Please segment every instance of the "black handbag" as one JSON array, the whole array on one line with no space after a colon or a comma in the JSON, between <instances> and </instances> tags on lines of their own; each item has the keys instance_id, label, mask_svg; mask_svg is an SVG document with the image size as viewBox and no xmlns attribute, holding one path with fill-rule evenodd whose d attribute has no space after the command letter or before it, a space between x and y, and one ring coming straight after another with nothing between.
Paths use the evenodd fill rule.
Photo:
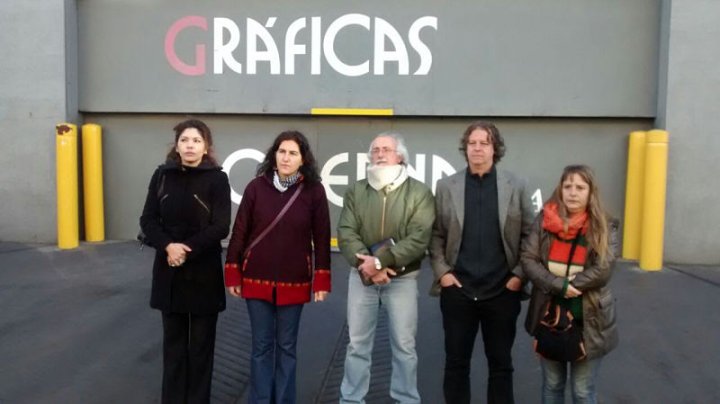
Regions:
<instances>
[{"instance_id":1,"label":"black handbag","mask_svg":"<svg viewBox=\"0 0 720 404\"><path fill-rule=\"evenodd\" d=\"M142 229L140 229L136 237L136 238L139 242L141 251L145 247L143 246L153 247L153 246L145 234Z\"/></svg>"},{"instance_id":2,"label":"black handbag","mask_svg":"<svg viewBox=\"0 0 720 404\"><path fill-rule=\"evenodd\" d=\"M581 360L586 357L586 353L582 333L582 329L573 322L573 316L570 310L557 303L551 298L547 304L544 314L535 331L535 339L534 343L536 353L549 360L561 362L571 362ZM572 259L578 240L577 236L573 241L570 252L565 276L568 277Z\"/></svg>"},{"instance_id":3,"label":"black handbag","mask_svg":"<svg viewBox=\"0 0 720 404\"><path fill-rule=\"evenodd\" d=\"M140 244L140 251L146 246L153 248L155 248L150 241L144 232L142 228L138 232L136 238ZM157 190L156 194L158 201L161 199L164 190L165 178L165 173L161 171L159 181L160 183Z\"/></svg>"}]
</instances>

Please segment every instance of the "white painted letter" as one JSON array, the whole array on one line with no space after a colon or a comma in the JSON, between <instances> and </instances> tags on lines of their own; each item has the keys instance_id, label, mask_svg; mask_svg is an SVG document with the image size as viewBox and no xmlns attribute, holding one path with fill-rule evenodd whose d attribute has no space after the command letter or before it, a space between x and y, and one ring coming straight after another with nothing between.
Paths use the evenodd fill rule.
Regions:
<instances>
[{"instance_id":1,"label":"white painted letter","mask_svg":"<svg viewBox=\"0 0 720 404\"><path fill-rule=\"evenodd\" d=\"M414 167L410 166L409 161L407 167L408 175L413 178L421 182L425 183L426 174L425 171L425 163L426 161L425 154L416 154L415 165Z\"/></svg>"},{"instance_id":2,"label":"white painted letter","mask_svg":"<svg viewBox=\"0 0 720 404\"><path fill-rule=\"evenodd\" d=\"M334 46L335 38L341 29L349 25L358 25L370 30L370 19L367 15L359 14L347 14L340 17L331 23L326 32L323 42L323 49L326 59L332 68L341 74L352 77L366 75L369 71L369 60L357 65L347 65L338 58L334 50Z\"/></svg>"},{"instance_id":3,"label":"white painted letter","mask_svg":"<svg viewBox=\"0 0 720 404\"><path fill-rule=\"evenodd\" d=\"M349 154L346 152L333 156L326 162L321 171L322 182L325 188L328 201L339 207L343 207L343 198L337 194L331 189L331 185L348 185L348 176L334 175L330 174L334 168L338 165L349 162Z\"/></svg>"},{"instance_id":4,"label":"white painted letter","mask_svg":"<svg viewBox=\"0 0 720 404\"><path fill-rule=\"evenodd\" d=\"M437 181L442 178L443 174L450 175L454 174L457 171L445 159L437 155L433 155L432 162L433 160L432 173L432 180L431 189L434 195L435 193Z\"/></svg>"},{"instance_id":5,"label":"white painted letter","mask_svg":"<svg viewBox=\"0 0 720 404\"><path fill-rule=\"evenodd\" d=\"M306 27L306 18L300 18L291 23L287 30L285 40L285 75L294 75L295 71L295 55L302 55L306 54L306 46L296 44L295 41L297 33L302 29Z\"/></svg>"},{"instance_id":6,"label":"white painted letter","mask_svg":"<svg viewBox=\"0 0 720 404\"><path fill-rule=\"evenodd\" d=\"M429 48L420 40L419 33L422 28L427 27L431 27L437 30L437 17L427 16L420 18L413 23L409 30L409 41L411 45L416 51L420 57L420 65L413 75L427 75L431 69L432 63L432 54Z\"/></svg>"},{"instance_id":7,"label":"white painted letter","mask_svg":"<svg viewBox=\"0 0 720 404\"><path fill-rule=\"evenodd\" d=\"M236 61L232 53L237 47L240 41L240 32L238 27L231 19L225 18L214 18L213 22L214 50L214 61L213 74L223 74L223 64L227 64L230 69L239 74L242 74L242 64ZM224 30L229 31L230 37L227 43L223 43Z\"/></svg>"},{"instance_id":8,"label":"white painted letter","mask_svg":"<svg viewBox=\"0 0 720 404\"><path fill-rule=\"evenodd\" d=\"M253 159L260 163L264 160L266 154L254 149L240 149L230 154L222 164L223 170L230 178L230 173L233 166L235 164L239 161L245 159ZM232 202L239 205L243 195L231 188L231 198Z\"/></svg>"},{"instance_id":9,"label":"white painted letter","mask_svg":"<svg viewBox=\"0 0 720 404\"><path fill-rule=\"evenodd\" d=\"M367 168L369 162L368 153L356 153L356 182L366 178Z\"/></svg>"},{"instance_id":10,"label":"white painted letter","mask_svg":"<svg viewBox=\"0 0 720 404\"><path fill-rule=\"evenodd\" d=\"M256 65L258 61L266 61L270 62L270 74L275 75L280 74L280 59L278 50L273 38L264 26L253 19L247 18L247 56L246 60L247 68L247 74L256 74ZM267 51L260 51L257 47L257 41L258 37L264 44ZM267 27L270 28L274 25L277 17L270 17L267 22Z\"/></svg>"},{"instance_id":11,"label":"white painted letter","mask_svg":"<svg viewBox=\"0 0 720 404\"><path fill-rule=\"evenodd\" d=\"M374 75L384 75L384 62L393 61L398 61L398 75L409 75L409 64L407 50L402 38L395 28L384 19L377 17L375 18L374 45ZM393 43L394 51L385 51L385 38L387 38Z\"/></svg>"},{"instance_id":12,"label":"white painted letter","mask_svg":"<svg viewBox=\"0 0 720 404\"><path fill-rule=\"evenodd\" d=\"M541 189L538 188L531 196L532 202L535 207L535 213L538 213L543 207L543 203Z\"/></svg>"},{"instance_id":13,"label":"white painted letter","mask_svg":"<svg viewBox=\"0 0 720 404\"><path fill-rule=\"evenodd\" d=\"M321 75L321 17L312 17L311 20L311 75Z\"/></svg>"}]
</instances>

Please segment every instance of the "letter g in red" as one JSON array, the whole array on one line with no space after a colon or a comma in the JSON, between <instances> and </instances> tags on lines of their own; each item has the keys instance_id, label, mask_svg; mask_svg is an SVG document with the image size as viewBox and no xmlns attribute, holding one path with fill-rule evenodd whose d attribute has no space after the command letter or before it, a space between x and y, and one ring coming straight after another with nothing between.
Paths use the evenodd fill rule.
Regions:
<instances>
[{"instance_id":1,"label":"letter g in red","mask_svg":"<svg viewBox=\"0 0 720 404\"><path fill-rule=\"evenodd\" d=\"M167 61L177 71L185 75L196 76L205 74L205 70L206 49L204 44L197 44L195 48L195 61L194 65L187 64L180 60L175 51L174 45L178 34L187 27L198 27L207 32L207 18L199 16L188 16L181 18L171 25L166 34L165 38L164 49Z\"/></svg>"}]
</instances>

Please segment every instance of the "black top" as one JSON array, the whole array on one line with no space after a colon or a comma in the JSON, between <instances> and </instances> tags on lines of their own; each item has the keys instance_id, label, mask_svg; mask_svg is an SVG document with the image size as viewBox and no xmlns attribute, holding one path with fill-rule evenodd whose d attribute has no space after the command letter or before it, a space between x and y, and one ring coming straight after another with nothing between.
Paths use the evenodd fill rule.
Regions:
<instances>
[{"instance_id":1,"label":"black top","mask_svg":"<svg viewBox=\"0 0 720 404\"><path fill-rule=\"evenodd\" d=\"M496 170L494 165L489 172L481 176L472 174L467 170L465 178L465 199L463 233L460 249L454 272L463 286L465 293L478 300L485 300L499 295L502 291L509 275L500 229L498 210L498 195Z\"/></svg>"},{"instance_id":2,"label":"black top","mask_svg":"<svg viewBox=\"0 0 720 404\"><path fill-rule=\"evenodd\" d=\"M151 294L151 307L167 312L206 314L216 313L225 309L225 293L223 275L221 240L229 233L231 207L229 182L226 174L218 167L203 162L197 167L186 167L170 161L157 169L151 179L140 223L148 239L156 249ZM169 268L165 247L172 242L184 243L193 250L187 254L185 263L179 267Z\"/></svg>"}]
</instances>

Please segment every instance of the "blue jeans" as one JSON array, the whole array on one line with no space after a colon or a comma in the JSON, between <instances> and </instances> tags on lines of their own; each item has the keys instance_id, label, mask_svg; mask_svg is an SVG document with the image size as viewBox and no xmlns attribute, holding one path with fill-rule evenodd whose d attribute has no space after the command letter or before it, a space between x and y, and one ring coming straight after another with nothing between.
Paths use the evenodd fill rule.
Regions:
<instances>
[{"instance_id":1,"label":"blue jeans","mask_svg":"<svg viewBox=\"0 0 720 404\"><path fill-rule=\"evenodd\" d=\"M340 403L363 403L370 384L371 357L380 305L384 306L387 312L392 354L392 371L390 387L390 396L394 401L402 403L420 403L420 397L417 388L417 355L415 345L418 313L417 304L418 295L417 284L417 272L393 279L388 285L378 285L364 286L361 281L357 272L353 271L349 277L347 308L349 339L346 355L343 379L340 390Z\"/></svg>"},{"instance_id":2,"label":"blue jeans","mask_svg":"<svg viewBox=\"0 0 720 404\"><path fill-rule=\"evenodd\" d=\"M593 404L597 403L595 383L600 365L601 358L567 363L551 361L540 357L543 378L542 395L542 403L547 404L564 403L566 381L568 367L570 370L570 381L573 403L578 404Z\"/></svg>"},{"instance_id":3,"label":"blue jeans","mask_svg":"<svg viewBox=\"0 0 720 404\"><path fill-rule=\"evenodd\" d=\"M300 320L303 305L277 306L269 302L257 299L247 299L246 302L251 324L252 336L252 343L249 403L296 403L296 346Z\"/></svg>"}]
</instances>

